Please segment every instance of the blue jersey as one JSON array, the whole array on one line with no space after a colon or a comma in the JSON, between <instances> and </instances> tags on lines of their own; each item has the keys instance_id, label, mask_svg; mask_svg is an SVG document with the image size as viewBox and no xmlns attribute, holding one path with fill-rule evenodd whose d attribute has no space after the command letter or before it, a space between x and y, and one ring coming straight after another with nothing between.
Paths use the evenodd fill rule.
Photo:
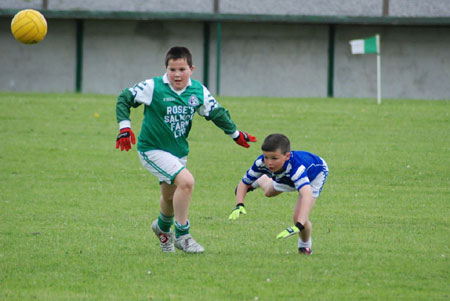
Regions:
<instances>
[{"instance_id":1,"label":"blue jersey","mask_svg":"<svg viewBox=\"0 0 450 301\"><path fill-rule=\"evenodd\" d=\"M285 162L281 171L273 173L265 164L263 155L259 156L255 161L253 165L246 173L242 180L243 183L250 185L264 174L273 179L275 182L286 185L299 190L304 186L310 184L310 182L314 180L319 173L325 171L327 168L326 164L318 155L304 151L291 151L289 159Z\"/></svg>"}]
</instances>

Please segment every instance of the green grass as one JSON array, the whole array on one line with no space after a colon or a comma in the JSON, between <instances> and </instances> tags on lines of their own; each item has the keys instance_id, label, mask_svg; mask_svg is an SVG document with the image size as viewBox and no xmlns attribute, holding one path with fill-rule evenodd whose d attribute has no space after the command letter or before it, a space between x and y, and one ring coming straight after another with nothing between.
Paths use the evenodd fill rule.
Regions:
<instances>
[{"instance_id":1,"label":"green grass","mask_svg":"<svg viewBox=\"0 0 450 301\"><path fill-rule=\"evenodd\" d=\"M142 168L135 151L121 152L114 148L118 129L115 120L115 97L98 95L22 94L0 93L0 300L41 299L238 300L360 299L446 300L450 298L449 230L450 222L450 101L383 100L382 106L368 99L295 99L221 98L220 103L229 109L239 128L257 136L259 140L249 149L240 148L210 122L196 116L190 138L189 169L197 180L190 213L193 235L207 250L202 255L162 254L150 227L159 210L159 189L157 180ZM236 222L226 220L234 204L234 188L246 170L260 153L260 145L266 134L280 132L290 136L293 149L309 150L325 158L330 168L328 181L312 212L314 254L307 258L296 253L296 238L276 241L275 235L290 224L296 194L283 194L275 198L265 198L261 191L252 192L247 199L247 215ZM133 129L139 133L142 107L132 113Z\"/></svg>"}]
</instances>

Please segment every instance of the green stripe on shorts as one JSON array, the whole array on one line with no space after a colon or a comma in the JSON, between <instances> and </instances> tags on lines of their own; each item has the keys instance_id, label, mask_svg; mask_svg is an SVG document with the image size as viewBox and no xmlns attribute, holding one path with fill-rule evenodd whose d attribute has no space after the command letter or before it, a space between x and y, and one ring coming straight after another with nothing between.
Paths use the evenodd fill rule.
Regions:
<instances>
[{"instance_id":1,"label":"green stripe on shorts","mask_svg":"<svg viewBox=\"0 0 450 301\"><path fill-rule=\"evenodd\" d=\"M158 166L152 161L149 159L145 153L141 152L141 154L146 162L158 172L164 176L170 179L172 178L172 175L169 174Z\"/></svg>"}]
</instances>

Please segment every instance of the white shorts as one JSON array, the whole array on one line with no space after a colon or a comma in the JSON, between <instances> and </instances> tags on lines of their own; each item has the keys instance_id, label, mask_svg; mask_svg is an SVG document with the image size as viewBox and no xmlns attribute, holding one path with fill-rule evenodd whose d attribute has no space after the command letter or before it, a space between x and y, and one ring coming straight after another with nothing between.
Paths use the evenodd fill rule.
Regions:
<instances>
[{"instance_id":1,"label":"white shorts","mask_svg":"<svg viewBox=\"0 0 450 301\"><path fill-rule=\"evenodd\" d=\"M187 157L179 158L175 156L168 152L160 150L151 150L146 152L138 152L139 157L142 164L146 169L158 178L160 182L165 182L172 185L174 179L179 172L184 169L187 163Z\"/></svg>"},{"instance_id":2,"label":"white shorts","mask_svg":"<svg viewBox=\"0 0 450 301\"><path fill-rule=\"evenodd\" d=\"M318 198L326 181L326 180L328 173L328 167L325 161L326 160L322 160L324 164L324 170L317 175L310 183L312 194L314 198ZM274 181L273 180L273 184L274 190L282 192L290 192L298 190L294 187L284 184L278 183Z\"/></svg>"}]
</instances>

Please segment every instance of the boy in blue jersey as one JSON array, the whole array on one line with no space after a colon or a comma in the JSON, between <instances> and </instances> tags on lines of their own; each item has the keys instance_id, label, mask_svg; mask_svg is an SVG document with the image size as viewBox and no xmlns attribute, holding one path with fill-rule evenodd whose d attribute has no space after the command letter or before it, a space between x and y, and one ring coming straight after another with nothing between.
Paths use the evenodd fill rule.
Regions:
<instances>
[{"instance_id":1,"label":"boy in blue jersey","mask_svg":"<svg viewBox=\"0 0 450 301\"><path fill-rule=\"evenodd\" d=\"M325 183L328 173L328 167L325 160L314 154L304 151L290 151L290 140L284 135L279 134L272 134L266 137L261 147L263 154L256 159L252 166L246 173L236 188L236 205L229 217L230 220L236 220L242 214L246 214L246 210L244 206L244 200L247 193L260 186L264 192L265 196L270 197L277 196L283 192L298 191L298 196L294 211L293 218L294 226L288 228L280 233L276 238L286 238L297 233L299 234L298 245L298 251L302 254L311 254L311 233L312 225L308 218L311 210Z\"/></svg>"},{"instance_id":2,"label":"boy in blue jersey","mask_svg":"<svg viewBox=\"0 0 450 301\"><path fill-rule=\"evenodd\" d=\"M239 145L248 148L248 142L255 142L256 138L244 132L238 131L228 111L217 102L205 86L190 77L194 69L191 52L186 47L173 47L167 52L165 60L166 71L164 75L143 81L130 88L124 89L117 98L116 107L116 115L120 132L116 140L116 148L128 151L135 142L135 135L131 129L130 110L144 104L144 117L139 135L137 148L140 161L145 168L159 179L161 195L159 216L152 224L152 230L158 238L163 252L175 252L175 247L187 253L199 253L204 252L204 248L194 240L190 232L190 223L188 219L188 213L194 186L194 180L193 176L186 167L189 150L187 139L191 128L195 112L206 119L212 122ZM175 232L170 229L174 224Z\"/></svg>"}]
</instances>

